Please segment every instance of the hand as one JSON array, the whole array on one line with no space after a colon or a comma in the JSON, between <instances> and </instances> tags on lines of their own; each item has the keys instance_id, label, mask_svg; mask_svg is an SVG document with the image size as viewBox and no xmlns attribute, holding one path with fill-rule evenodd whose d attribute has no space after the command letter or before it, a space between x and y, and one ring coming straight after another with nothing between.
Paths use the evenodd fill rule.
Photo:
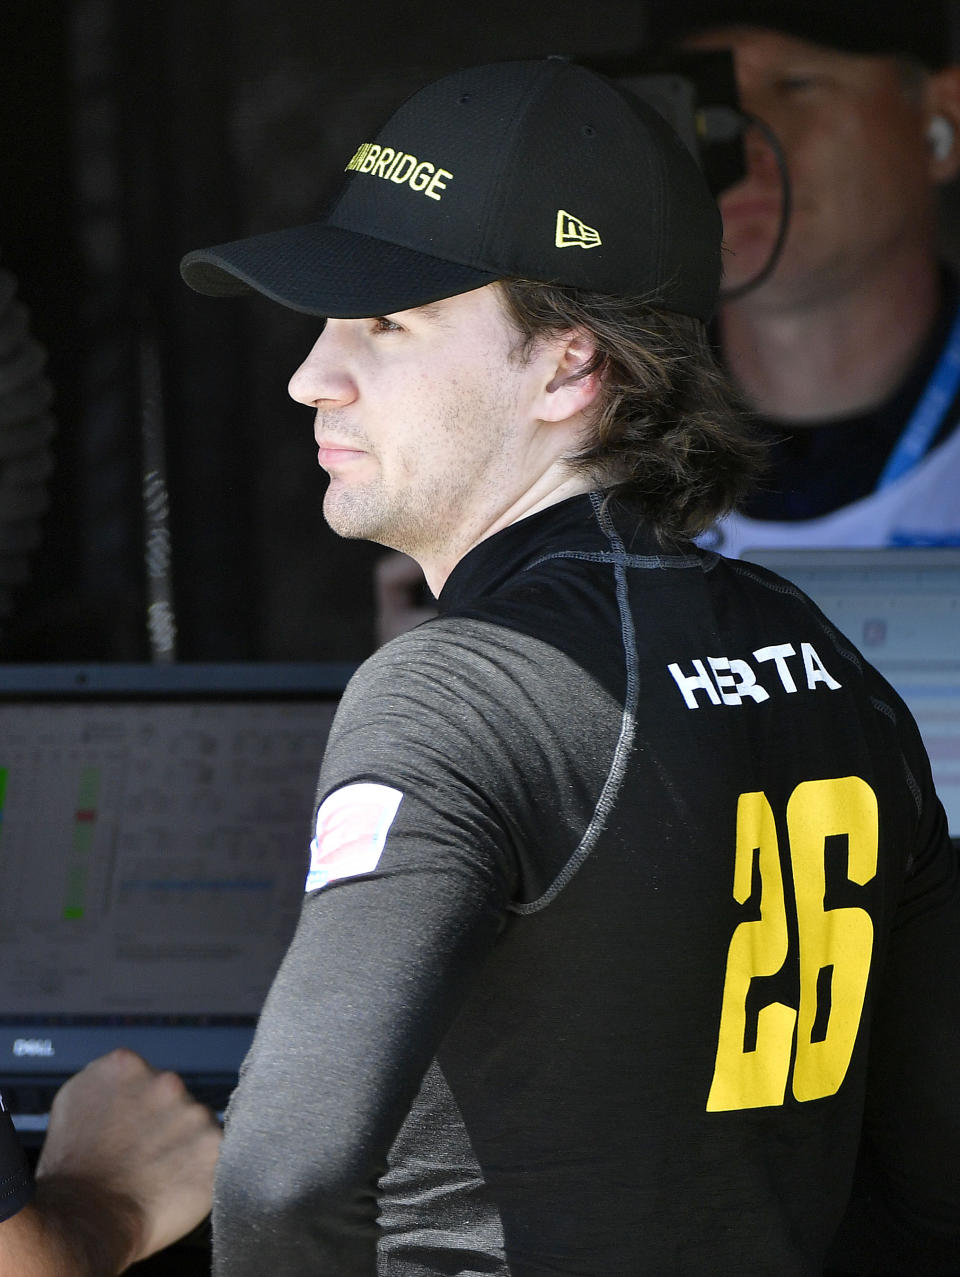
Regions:
<instances>
[{"instance_id":1,"label":"hand","mask_svg":"<svg viewBox=\"0 0 960 1277\"><path fill-rule=\"evenodd\" d=\"M376 636L378 644L382 644L436 615L438 609L424 604L423 599L426 587L422 571L413 559L403 553L391 552L378 559L374 568L374 589L376 609Z\"/></svg>"},{"instance_id":2,"label":"hand","mask_svg":"<svg viewBox=\"0 0 960 1277\"><path fill-rule=\"evenodd\" d=\"M116 1271L165 1247L199 1224L211 1208L213 1172L222 1136L211 1112L191 1098L176 1073L155 1071L142 1058L129 1050L116 1050L88 1065L61 1088L53 1103L47 1135L37 1167L36 1209L61 1215L56 1227L66 1236L74 1225L91 1231L108 1229L122 1235L115 1253L121 1255Z\"/></svg>"}]
</instances>

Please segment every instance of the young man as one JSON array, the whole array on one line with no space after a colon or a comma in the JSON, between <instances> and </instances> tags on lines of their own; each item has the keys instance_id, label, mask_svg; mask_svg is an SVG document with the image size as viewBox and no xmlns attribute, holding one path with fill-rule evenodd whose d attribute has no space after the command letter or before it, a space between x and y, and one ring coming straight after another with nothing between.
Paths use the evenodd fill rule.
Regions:
<instances>
[{"instance_id":1,"label":"young man","mask_svg":"<svg viewBox=\"0 0 960 1277\"><path fill-rule=\"evenodd\" d=\"M782 145L792 190L792 207L783 254L769 279L719 310L719 335L723 361L758 420L771 452L771 472L740 514L727 519L712 544L728 555L756 546L960 545L960 294L956 274L938 262L937 189L960 172L960 67L947 65L952 49L948 4L935 0L837 3L833 0L682 0L652 4L651 40L658 45L732 49L742 106L772 129ZM725 289L734 289L757 275L771 255L782 212L782 180L773 152L759 128L746 137L747 177L722 195Z\"/></svg>"},{"instance_id":2,"label":"young man","mask_svg":"<svg viewBox=\"0 0 960 1277\"><path fill-rule=\"evenodd\" d=\"M345 191L325 222L189 254L182 267L189 284L210 294L258 290L286 305L329 318L289 389L315 412L326 518L342 535L374 538L415 557L440 601L440 616L375 653L348 687L323 760L304 914L268 999L230 1111L214 1200L215 1270L221 1274L366 1274L820 1274L831 1243L851 1266L891 1260L913 1273L955 1263L960 1236L956 1070L960 1064L960 904L956 866L917 731L899 698L796 590L767 572L696 549L691 539L740 497L756 461L705 341L719 276L720 219L693 160L658 116L592 73L553 59L473 68L423 89L348 160Z\"/></svg>"},{"instance_id":3,"label":"young man","mask_svg":"<svg viewBox=\"0 0 960 1277\"><path fill-rule=\"evenodd\" d=\"M94 1061L65 1084L55 1098L34 1184L8 1115L0 1106L0 1277L110 1277L167 1246L196 1226L209 1211L220 1133L212 1114L189 1096L177 1075L155 1070L133 1052L118 1050Z\"/></svg>"}]
</instances>

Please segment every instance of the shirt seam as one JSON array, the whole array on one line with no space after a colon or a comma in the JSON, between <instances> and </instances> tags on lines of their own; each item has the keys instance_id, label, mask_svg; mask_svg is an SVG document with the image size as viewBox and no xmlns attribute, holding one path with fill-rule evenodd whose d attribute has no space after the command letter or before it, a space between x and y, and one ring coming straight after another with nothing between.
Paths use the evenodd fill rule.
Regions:
<instances>
[{"instance_id":1,"label":"shirt seam","mask_svg":"<svg viewBox=\"0 0 960 1277\"><path fill-rule=\"evenodd\" d=\"M628 758L633 749L639 693L636 636L628 604L629 594L626 573L628 554L597 493L591 495L593 510L601 529L613 548L613 553L602 561L611 563L615 577L622 646L626 669L626 691L617 742L604 784L580 842L548 889L533 901L507 906L510 912L520 915L527 915L540 911L552 902L568 884L592 852L620 793L626 774ZM544 557L582 557L560 555Z\"/></svg>"},{"instance_id":2,"label":"shirt seam","mask_svg":"<svg viewBox=\"0 0 960 1277\"><path fill-rule=\"evenodd\" d=\"M529 571L543 563L559 559L568 559L648 570L665 569L704 568L704 556L692 555L677 556L655 555L634 555L626 551L621 542L621 550L592 552L584 551L554 551L543 555L528 564L524 570Z\"/></svg>"}]
</instances>

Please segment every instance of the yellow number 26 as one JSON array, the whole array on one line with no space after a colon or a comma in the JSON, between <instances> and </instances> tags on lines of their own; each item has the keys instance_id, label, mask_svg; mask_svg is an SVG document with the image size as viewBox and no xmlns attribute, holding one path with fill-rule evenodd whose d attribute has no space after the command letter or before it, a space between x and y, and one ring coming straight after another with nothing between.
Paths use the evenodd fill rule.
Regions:
<instances>
[{"instance_id":1,"label":"yellow number 26","mask_svg":"<svg viewBox=\"0 0 960 1277\"><path fill-rule=\"evenodd\" d=\"M755 859L760 881L760 920L742 922L735 928L729 945L714 1073L707 1103L708 1112L782 1105L792 1069L792 1094L798 1102L834 1095L846 1076L860 1023L872 956L873 924L867 911L856 907L825 909L825 839L845 835L848 848L847 877L862 886L877 874L878 822L876 794L862 779L854 776L801 783L787 802L786 820L795 899L799 960L799 986L796 1007L773 1001L756 1013L755 1044L748 1049L747 1003L752 980L778 974L788 958L789 930L779 845L773 811L764 792L742 793L738 802L733 896L742 905L752 895ZM829 982L829 1018L818 1016L824 979Z\"/></svg>"}]
</instances>

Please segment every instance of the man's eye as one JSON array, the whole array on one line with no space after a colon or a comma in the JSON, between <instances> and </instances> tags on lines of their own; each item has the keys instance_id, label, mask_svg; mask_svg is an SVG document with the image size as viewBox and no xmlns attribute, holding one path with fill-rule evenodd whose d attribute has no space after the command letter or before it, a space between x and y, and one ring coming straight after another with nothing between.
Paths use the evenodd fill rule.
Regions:
<instances>
[{"instance_id":1,"label":"man's eye","mask_svg":"<svg viewBox=\"0 0 960 1277\"><path fill-rule=\"evenodd\" d=\"M386 317L376 317L373 321L374 331L378 333L393 332L397 332L402 331L401 326Z\"/></svg>"}]
</instances>

